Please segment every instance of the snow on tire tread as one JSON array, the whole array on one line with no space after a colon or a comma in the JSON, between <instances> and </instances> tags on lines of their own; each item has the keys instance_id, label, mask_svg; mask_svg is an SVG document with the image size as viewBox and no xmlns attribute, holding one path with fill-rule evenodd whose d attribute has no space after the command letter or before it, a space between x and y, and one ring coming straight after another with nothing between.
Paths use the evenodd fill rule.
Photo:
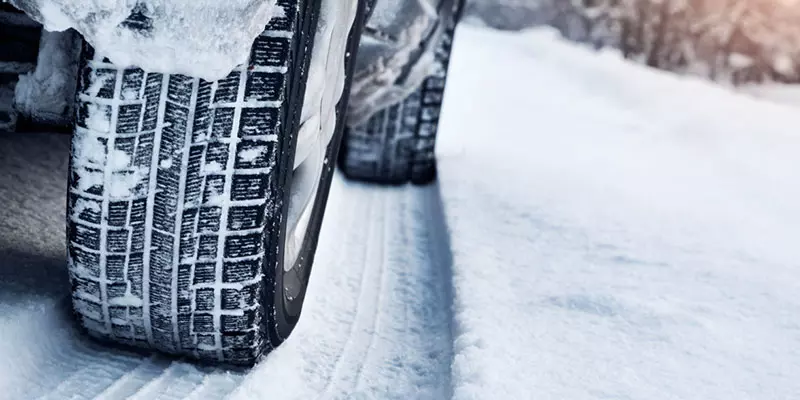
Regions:
<instances>
[{"instance_id":1,"label":"snow on tire tread","mask_svg":"<svg viewBox=\"0 0 800 400\"><path fill-rule=\"evenodd\" d=\"M118 342L197 358L247 364L269 346L261 329L264 313L262 299L265 228L279 210L272 171L278 161L278 135L295 17L274 18L253 46L249 64L238 68L221 81L211 82L185 76L149 73L133 68L119 68L98 57L91 58L93 51L87 47L88 63L83 69L70 181L68 234L74 308L90 335ZM281 1L287 17L296 15L296 0Z\"/></svg>"}]
</instances>

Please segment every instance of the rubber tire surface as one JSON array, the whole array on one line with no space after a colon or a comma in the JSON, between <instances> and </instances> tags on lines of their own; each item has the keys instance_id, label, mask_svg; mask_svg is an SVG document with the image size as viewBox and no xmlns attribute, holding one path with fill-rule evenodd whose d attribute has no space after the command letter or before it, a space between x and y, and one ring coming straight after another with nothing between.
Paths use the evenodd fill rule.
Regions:
<instances>
[{"instance_id":1,"label":"rubber tire surface","mask_svg":"<svg viewBox=\"0 0 800 400\"><path fill-rule=\"evenodd\" d=\"M455 30L464 3L457 0L456 9L450 21L445 21L445 31L435 53L435 72L423 81L423 84L403 101L378 112L363 124L353 127L347 127L339 159L340 170L350 179L385 184L403 184L409 182L416 184L427 184L436 179L437 172L435 154L435 146L447 75Z\"/></svg>"},{"instance_id":2,"label":"rubber tire surface","mask_svg":"<svg viewBox=\"0 0 800 400\"><path fill-rule=\"evenodd\" d=\"M309 60L319 11L317 1L277 0L286 13L273 19L254 43L249 62L216 83L184 76L149 73L133 68L119 68L105 60L95 60L92 49L86 46L80 80L76 123L71 160L68 205L68 249L74 311L88 334L102 340L156 350L208 362L251 365L290 335L300 315L332 175L332 167L324 168L307 234L295 269L304 281L301 295L288 300L282 291L285 224L294 153ZM328 149L328 158L334 159L343 130L340 125ZM355 55L358 36L351 33L348 50ZM353 31L360 32L363 16L362 4ZM347 106L344 94L336 112Z\"/></svg>"}]
</instances>

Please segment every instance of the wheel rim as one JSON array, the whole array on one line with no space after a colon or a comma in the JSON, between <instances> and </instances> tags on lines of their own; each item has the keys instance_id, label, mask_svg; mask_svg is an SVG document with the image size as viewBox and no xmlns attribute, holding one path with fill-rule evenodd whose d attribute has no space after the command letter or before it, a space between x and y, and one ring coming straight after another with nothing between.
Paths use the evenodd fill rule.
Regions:
<instances>
[{"instance_id":1,"label":"wheel rim","mask_svg":"<svg viewBox=\"0 0 800 400\"><path fill-rule=\"evenodd\" d=\"M293 171L292 182L289 199L285 240L284 245L283 271L285 276L284 281L284 288L287 299L291 301L298 296L302 288L301 272L299 266L300 257L307 234L316 201L319 185L322 175L327 144L323 142L322 138L317 138L311 147Z\"/></svg>"},{"instance_id":2,"label":"wheel rim","mask_svg":"<svg viewBox=\"0 0 800 400\"><path fill-rule=\"evenodd\" d=\"M301 123L295 147L295 162L289 187L283 256L283 289L285 301L290 303L303 295L309 272L308 266L304 259L307 239L311 238L309 230L318 209L324 205L316 204L327 161L328 148L340 122L337 110L345 90L346 75L345 68L352 36L350 31L356 19L356 15L363 2L350 3L345 7L337 0L323 0L320 5L320 13L327 16L327 20L318 27L308 69L307 86L319 90L310 94L306 92L302 110Z\"/></svg>"}]
</instances>

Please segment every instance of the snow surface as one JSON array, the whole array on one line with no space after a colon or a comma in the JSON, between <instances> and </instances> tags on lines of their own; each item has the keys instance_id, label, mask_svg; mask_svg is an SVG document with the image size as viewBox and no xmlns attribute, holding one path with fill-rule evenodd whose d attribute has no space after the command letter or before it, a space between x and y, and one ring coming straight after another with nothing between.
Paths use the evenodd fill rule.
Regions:
<instances>
[{"instance_id":1,"label":"snow surface","mask_svg":"<svg viewBox=\"0 0 800 400\"><path fill-rule=\"evenodd\" d=\"M562 42L546 30L513 35L462 26L457 36L441 130L438 186L381 188L335 179L303 318L293 336L254 369L226 371L108 347L86 340L74 326L68 310L63 226L68 137L49 135L0 135L0 318L0 393L11 399L50 398L329 399L781 399L800 399L800 286L796 237L800 237L800 135L795 126L798 108L746 96L696 80L678 78L624 62L612 53L597 54Z\"/></svg>"},{"instance_id":2,"label":"snow surface","mask_svg":"<svg viewBox=\"0 0 800 400\"><path fill-rule=\"evenodd\" d=\"M518 398L586 399L800 399L800 278L800 245L800 134L795 123L800 110L759 101L700 81L680 78L628 64L612 53L599 54L562 43L546 30L514 36L462 28L457 39L445 106L440 145L440 185L452 239L455 298L454 392L457 399Z\"/></svg>"},{"instance_id":3,"label":"snow surface","mask_svg":"<svg viewBox=\"0 0 800 400\"><path fill-rule=\"evenodd\" d=\"M761 85L749 85L740 87L738 91L755 97L761 99L771 101L775 103L790 106L800 106L800 85L770 84L765 84Z\"/></svg>"}]
</instances>

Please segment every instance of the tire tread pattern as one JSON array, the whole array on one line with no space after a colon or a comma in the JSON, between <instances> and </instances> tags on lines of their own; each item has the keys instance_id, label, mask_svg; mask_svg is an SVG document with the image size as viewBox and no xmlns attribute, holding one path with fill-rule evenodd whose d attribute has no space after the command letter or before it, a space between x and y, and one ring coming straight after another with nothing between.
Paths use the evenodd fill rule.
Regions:
<instances>
[{"instance_id":1,"label":"tire tread pattern","mask_svg":"<svg viewBox=\"0 0 800 400\"><path fill-rule=\"evenodd\" d=\"M273 345L264 331L269 311L262 300L269 284L264 278L264 265L278 250L265 249L280 222L283 193L277 181L275 169L279 166L281 122L286 106L287 73L292 68L291 49L298 13L298 0L278 0L286 12L272 20L254 44L249 62L215 83L180 75L150 73L134 68L120 68L96 56L87 45L80 83L76 128L73 141L68 208L68 244L74 308L82 325L93 337L200 359L237 364L251 364Z\"/></svg>"}]
</instances>

